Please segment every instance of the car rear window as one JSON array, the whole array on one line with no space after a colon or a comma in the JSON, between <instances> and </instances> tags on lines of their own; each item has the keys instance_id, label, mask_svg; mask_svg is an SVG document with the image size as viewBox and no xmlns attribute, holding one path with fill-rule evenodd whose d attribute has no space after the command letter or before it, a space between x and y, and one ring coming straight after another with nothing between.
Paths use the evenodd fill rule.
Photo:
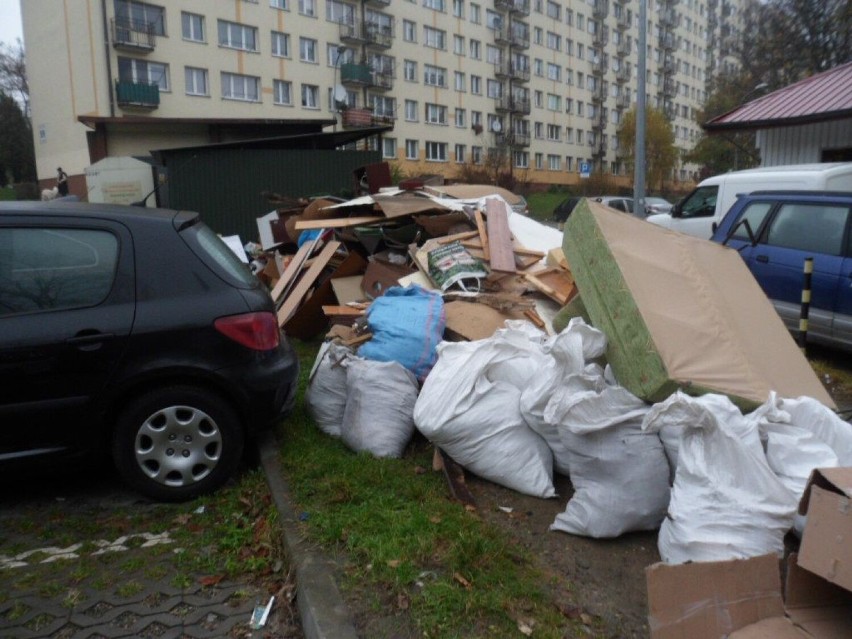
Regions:
<instances>
[{"instance_id":1,"label":"car rear window","mask_svg":"<svg viewBox=\"0 0 852 639\"><path fill-rule=\"evenodd\" d=\"M206 258L225 273L227 277L242 285L249 287L256 287L259 281L251 272L247 264L243 263L216 233L204 224L200 223L193 226L197 242L193 245L203 253L202 258Z\"/></svg>"},{"instance_id":2,"label":"car rear window","mask_svg":"<svg viewBox=\"0 0 852 639\"><path fill-rule=\"evenodd\" d=\"M118 239L109 231L96 229L52 228L20 228L0 228L0 316L29 312L91 307L105 300L113 286L118 256Z\"/></svg>"}]
</instances>

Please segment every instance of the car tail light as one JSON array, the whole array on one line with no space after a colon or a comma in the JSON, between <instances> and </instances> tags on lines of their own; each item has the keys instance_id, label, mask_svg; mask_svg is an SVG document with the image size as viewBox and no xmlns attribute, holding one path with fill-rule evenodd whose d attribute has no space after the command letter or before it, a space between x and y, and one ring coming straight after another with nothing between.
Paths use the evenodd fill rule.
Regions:
<instances>
[{"instance_id":1,"label":"car tail light","mask_svg":"<svg viewBox=\"0 0 852 639\"><path fill-rule=\"evenodd\" d=\"M275 349L280 343L280 333L275 314L268 312L251 313L218 318L214 323L215 328L222 334L236 342L251 349L261 351Z\"/></svg>"}]
</instances>

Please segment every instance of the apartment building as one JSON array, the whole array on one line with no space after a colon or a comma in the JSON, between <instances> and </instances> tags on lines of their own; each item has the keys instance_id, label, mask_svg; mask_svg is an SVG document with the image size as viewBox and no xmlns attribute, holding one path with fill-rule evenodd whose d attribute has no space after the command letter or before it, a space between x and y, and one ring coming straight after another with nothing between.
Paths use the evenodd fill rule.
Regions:
<instances>
[{"instance_id":1,"label":"apartment building","mask_svg":"<svg viewBox=\"0 0 852 639\"><path fill-rule=\"evenodd\" d=\"M502 156L518 177L532 183L575 184L582 163L629 180L619 156L616 132L624 115L635 102L639 29L639 0L200 0L174 0L159 3L128 0L29 0L21 3L29 76L38 173L41 179L52 177L58 165L75 174L103 156L146 155L152 150L279 134L304 124L304 131L393 125L393 130L366 140L408 173L456 174L462 164ZM647 0L647 105L662 109L672 124L678 147L691 148L700 132L694 115L705 99L707 79L725 63L725 48L736 34L739 0ZM678 167L675 179L689 179L689 167Z\"/></svg>"}]
</instances>

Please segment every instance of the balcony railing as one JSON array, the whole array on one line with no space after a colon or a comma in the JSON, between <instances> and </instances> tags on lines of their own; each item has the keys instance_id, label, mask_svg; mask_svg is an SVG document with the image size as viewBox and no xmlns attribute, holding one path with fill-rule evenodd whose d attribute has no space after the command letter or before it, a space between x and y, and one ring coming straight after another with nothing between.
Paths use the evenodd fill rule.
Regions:
<instances>
[{"instance_id":1,"label":"balcony railing","mask_svg":"<svg viewBox=\"0 0 852 639\"><path fill-rule=\"evenodd\" d=\"M139 83L123 81L117 81L115 85L116 91L116 99L119 106L126 107L136 107L152 109L157 108L160 102L159 86L155 84Z\"/></svg>"},{"instance_id":2,"label":"balcony railing","mask_svg":"<svg viewBox=\"0 0 852 639\"><path fill-rule=\"evenodd\" d=\"M341 76L341 82L346 85L372 86L373 82L373 76L371 67L365 64L345 63L340 66Z\"/></svg>"},{"instance_id":3,"label":"balcony railing","mask_svg":"<svg viewBox=\"0 0 852 639\"><path fill-rule=\"evenodd\" d=\"M371 6L380 7L387 7L391 5L391 0L365 0L366 4Z\"/></svg>"},{"instance_id":4,"label":"balcony railing","mask_svg":"<svg viewBox=\"0 0 852 639\"><path fill-rule=\"evenodd\" d=\"M113 46L117 48L145 52L154 50L155 46L155 38L154 27L152 24L141 21L122 18L113 18L111 21L112 30Z\"/></svg>"},{"instance_id":5,"label":"balcony railing","mask_svg":"<svg viewBox=\"0 0 852 639\"><path fill-rule=\"evenodd\" d=\"M498 111L529 115L531 111L530 99L511 96L503 96L498 101L495 108Z\"/></svg>"},{"instance_id":6,"label":"balcony railing","mask_svg":"<svg viewBox=\"0 0 852 639\"><path fill-rule=\"evenodd\" d=\"M530 135L527 133L523 133L512 131L504 132L495 133L495 142L498 147L526 147L530 146Z\"/></svg>"},{"instance_id":7,"label":"balcony railing","mask_svg":"<svg viewBox=\"0 0 852 639\"><path fill-rule=\"evenodd\" d=\"M527 16L530 14L530 4L529 0L495 0L495 7L496 9L520 15Z\"/></svg>"},{"instance_id":8,"label":"balcony railing","mask_svg":"<svg viewBox=\"0 0 852 639\"><path fill-rule=\"evenodd\" d=\"M499 78L507 78L523 82L528 82L530 79L530 71L529 67L521 66L513 62L505 62L505 61L495 66L495 75Z\"/></svg>"},{"instance_id":9,"label":"balcony railing","mask_svg":"<svg viewBox=\"0 0 852 639\"><path fill-rule=\"evenodd\" d=\"M513 26L505 27L505 26L495 31L495 40L498 44L502 44L527 49L530 45L529 31L525 29L520 29Z\"/></svg>"},{"instance_id":10,"label":"balcony railing","mask_svg":"<svg viewBox=\"0 0 852 639\"><path fill-rule=\"evenodd\" d=\"M392 27L388 26L384 26L370 22L350 24L344 23L339 24L339 34L341 41L349 43L364 44L381 48L391 48L394 36Z\"/></svg>"}]
</instances>

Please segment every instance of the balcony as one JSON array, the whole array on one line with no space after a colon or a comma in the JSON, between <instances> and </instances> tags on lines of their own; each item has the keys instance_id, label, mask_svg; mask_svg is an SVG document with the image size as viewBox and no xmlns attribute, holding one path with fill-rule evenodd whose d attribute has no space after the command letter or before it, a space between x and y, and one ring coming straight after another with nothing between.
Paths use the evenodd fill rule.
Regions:
<instances>
[{"instance_id":1,"label":"balcony","mask_svg":"<svg viewBox=\"0 0 852 639\"><path fill-rule=\"evenodd\" d=\"M529 99L512 96L502 96L497 102L495 107L498 112L506 112L518 114L529 115L531 112L531 105Z\"/></svg>"},{"instance_id":2,"label":"balcony","mask_svg":"<svg viewBox=\"0 0 852 639\"><path fill-rule=\"evenodd\" d=\"M617 55L620 57L624 57L630 55L632 47L630 41L625 38L617 44Z\"/></svg>"},{"instance_id":3,"label":"balcony","mask_svg":"<svg viewBox=\"0 0 852 639\"><path fill-rule=\"evenodd\" d=\"M373 75L371 67L366 64L345 63L340 66L341 78L341 83L350 86L373 86Z\"/></svg>"},{"instance_id":4,"label":"balcony","mask_svg":"<svg viewBox=\"0 0 852 639\"><path fill-rule=\"evenodd\" d=\"M362 44L369 46L386 49L392 46L394 36L392 27L366 22L362 24L358 23L352 24L341 23L339 26L339 36L342 42L359 45Z\"/></svg>"},{"instance_id":5,"label":"balcony","mask_svg":"<svg viewBox=\"0 0 852 639\"><path fill-rule=\"evenodd\" d=\"M617 83L621 84L629 81L631 77L631 73L629 68L623 67L617 71L616 75L616 79Z\"/></svg>"},{"instance_id":6,"label":"balcony","mask_svg":"<svg viewBox=\"0 0 852 639\"><path fill-rule=\"evenodd\" d=\"M606 71L607 67L606 60L599 59L591 62L590 64L594 75L598 76L602 76Z\"/></svg>"},{"instance_id":7,"label":"balcony","mask_svg":"<svg viewBox=\"0 0 852 639\"><path fill-rule=\"evenodd\" d=\"M154 84L140 83L121 81L116 81L115 86L117 104L122 107L135 107L149 109L154 109L158 107L160 103L159 85Z\"/></svg>"},{"instance_id":8,"label":"balcony","mask_svg":"<svg viewBox=\"0 0 852 639\"><path fill-rule=\"evenodd\" d=\"M370 6L381 8L385 8L391 5L391 0L365 0L365 3Z\"/></svg>"},{"instance_id":9,"label":"balcony","mask_svg":"<svg viewBox=\"0 0 852 639\"><path fill-rule=\"evenodd\" d=\"M372 88L380 90L391 90L394 85L394 75L392 70L381 70L373 73L373 81Z\"/></svg>"},{"instance_id":10,"label":"balcony","mask_svg":"<svg viewBox=\"0 0 852 639\"><path fill-rule=\"evenodd\" d=\"M341 112L342 127L346 129L359 128L365 128L373 125L373 117L372 110L368 108L349 108Z\"/></svg>"},{"instance_id":11,"label":"balcony","mask_svg":"<svg viewBox=\"0 0 852 639\"><path fill-rule=\"evenodd\" d=\"M503 27L495 31L495 41L499 44L526 49L530 48L530 38L528 29L522 29L518 28L514 25L507 27Z\"/></svg>"},{"instance_id":12,"label":"balcony","mask_svg":"<svg viewBox=\"0 0 852 639\"><path fill-rule=\"evenodd\" d=\"M617 21L617 27L620 31L631 27L629 14L625 11L622 11L620 15L618 16Z\"/></svg>"},{"instance_id":13,"label":"balcony","mask_svg":"<svg viewBox=\"0 0 852 639\"><path fill-rule=\"evenodd\" d=\"M530 4L529 0L495 0L495 8L499 10L506 11L512 14L527 16L530 14Z\"/></svg>"},{"instance_id":14,"label":"balcony","mask_svg":"<svg viewBox=\"0 0 852 639\"><path fill-rule=\"evenodd\" d=\"M593 17L598 20L606 18L609 12L609 4L608 0L596 0L593 9Z\"/></svg>"},{"instance_id":15,"label":"balcony","mask_svg":"<svg viewBox=\"0 0 852 639\"><path fill-rule=\"evenodd\" d=\"M513 62L503 62L495 66L495 76L498 78L505 78L521 82L528 82L530 79L530 71L529 67L521 66Z\"/></svg>"},{"instance_id":16,"label":"balcony","mask_svg":"<svg viewBox=\"0 0 852 639\"><path fill-rule=\"evenodd\" d=\"M512 131L495 133L495 144L499 147L529 147L531 140L529 133L524 133Z\"/></svg>"},{"instance_id":17,"label":"balcony","mask_svg":"<svg viewBox=\"0 0 852 639\"><path fill-rule=\"evenodd\" d=\"M122 18L113 18L111 21L113 46L117 49L146 53L154 50L155 45L154 25L141 21Z\"/></svg>"},{"instance_id":18,"label":"balcony","mask_svg":"<svg viewBox=\"0 0 852 639\"><path fill-rule=\"evenodd\" d=\"M674 49L675 44L675 40L673 34L669 32L664 32L660 37L660 47L666 50L670 50Z\"/></svg>"},{"instance_id":19,"label":"balcony","mask_svg":"<svg viewBox=\"0 0 852 639\"><path fill-rule=\"evenodd\" d=\"M616 108L622 110L626 109L630 107L631 103L629 96L625 95L618 95L616 98Z\"/></svg>"}]
</instances>

